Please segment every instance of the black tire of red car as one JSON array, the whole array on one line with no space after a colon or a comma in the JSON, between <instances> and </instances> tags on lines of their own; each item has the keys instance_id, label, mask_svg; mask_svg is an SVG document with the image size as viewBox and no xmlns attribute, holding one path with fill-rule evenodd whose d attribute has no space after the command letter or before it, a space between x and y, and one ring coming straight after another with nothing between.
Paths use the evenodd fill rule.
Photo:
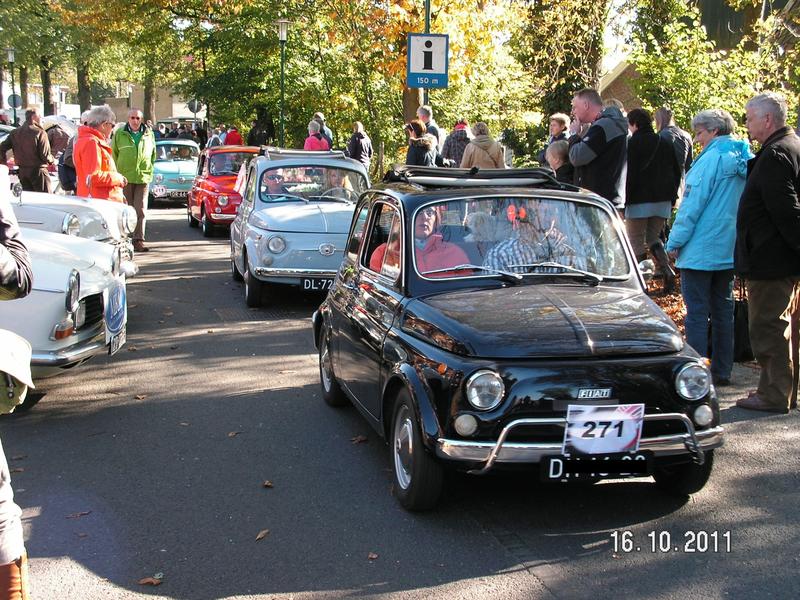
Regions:
<instances>
[{"instance_id":1,"label":"black tire of red car","mask_svg":"<svg viewBox=\"0 0 800 600\"><path fill-rule=\"evenodd\" d=\"M201 209L201 221L200 223L201 227L202 235L207 238L213 237L215 232L215 227L207 217L205 211L206 210Z\"/></svg>"},{"instance_id":2,"label":"black tire of red car","mask_svg":"<svg viewBox=\"0 0 800 600\"><path fill-rule=\"evenodd\" d=\"M247 256L243 254L244 270L243 276L245 291L245 299L247 307L255 308L260 307L262 303L262 299L263 283L253 276L250 270Z\"/></svg>"},{"instance_id":3,"label":"black tire of red car","mask_svg":"<svg viewBox=\"0 0 800 600\"><path fill-rule=\"evenodd\" d=\"M187 204L187 219L189 227L193 228L197 228L199 224L198 223L192 216L190 207Z\"/></svg>"},{"instance_id":4,"label":"black tire of red car","mask_svg":"<svg viewBox=\"0 0 800 600\"><path fill-rule=\"evenodd\" d=\"M655 467L653 475L657 487L670 494L684 497L699 491L704 487L710 476L713 467L714 457L713 451L705 451L705 462L701 465L692 462L666 467Z\"/></svg>"},{"instance_id":5,"label":"black tire of red car","mask_svg":"<svg viewBox=\"0 0 800 600\"><path fill-rule=\"evenodd\" d=\"M422 442L422 436L408 390L404 388L398 392L394 407L390 434L390 449L394 478L394 492L403 507L411 511L422 511L431 509L437 504L444 488L444 473L443 468L432 455L427 452Z\"/></svg>"},{"instance_id":6,"label":"black tire of red car","mask_svg":"<svg viewBox=\"0 0 800 600\"><path fill-rule=\"evenodd\" d=\"M335 407L342 407L349 403L347 398L337 382L333 368L330 350L330 340L328 330L323 326L320 335L319 346L319 370L322 393L323 400L330 406Z\"/></svg>"}]
</instances>

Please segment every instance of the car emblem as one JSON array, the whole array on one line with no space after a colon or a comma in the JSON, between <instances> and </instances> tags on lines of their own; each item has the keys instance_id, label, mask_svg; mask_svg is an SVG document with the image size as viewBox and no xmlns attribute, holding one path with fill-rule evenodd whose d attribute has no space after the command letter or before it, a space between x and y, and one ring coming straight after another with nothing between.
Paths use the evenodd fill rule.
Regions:
<instances>
[{"instance_id":1,"label":"car emblem","mask_svg":"<svg viewBox=\"0 0 800 600\"><path fill-rule=\"evenodd\" d=\"M611 397L612 388L599 388L595 389L589 388L584 389L580 389L577 398L580 399L607 399Z\"/></svg>"},{"instance_id":2,"label":"car emblem","mask_svg":"<svg viewBox=\"0 0 800 600\"><path fill-rule=\"evenodd\" d=\"M330 256L334 254L335 250L335 245L328 243L324 243L319 246L318 250L322 256Z\"/></svg>"},{"instance_id":3,"label":"car emblem","mask_svg":"<svg viewBox=\"0 0 800 600\"><path fill-rule=\"evenodd\" d=\"M181 176L179 176L177 182L183 184L181 183L185 183L186 180L185 177Z\"/></svg>"}]
</instances>

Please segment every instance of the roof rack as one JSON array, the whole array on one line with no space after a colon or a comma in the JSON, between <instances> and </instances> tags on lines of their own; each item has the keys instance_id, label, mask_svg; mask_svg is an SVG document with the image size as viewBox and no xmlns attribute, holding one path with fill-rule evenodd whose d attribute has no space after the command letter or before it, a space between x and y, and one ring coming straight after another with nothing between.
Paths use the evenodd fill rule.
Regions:
<instances>
[{"instance_id":1,"label":"roof rack","mask_svg":"<svg viewBox=\"0 0 800 600\"><path fill-rule=\"evenodd\" d=\"M287 158L325 158L342 159L346 158L344 152L340 150L314 151L280 148L272 146L261 146L259 152L259 156L266 156L270 159Z\"/></svg>"},{"instance_id":2,"label":"roof rack","mask_svg":"<svg viewBox=\"0 0 800 600\"><path fill-rule=\"evenodd\" d=\"M395 165L393 169L387 172L383 179L384 183L396 182L413 183L426 186L447 187L527 186L532 185L543 187L575 191L579 190L579 187L557 181L553 171L548 168L502 169L481 169L475 166L470 169L429 167L405 165Z\"/></svg>"}]
</instances>

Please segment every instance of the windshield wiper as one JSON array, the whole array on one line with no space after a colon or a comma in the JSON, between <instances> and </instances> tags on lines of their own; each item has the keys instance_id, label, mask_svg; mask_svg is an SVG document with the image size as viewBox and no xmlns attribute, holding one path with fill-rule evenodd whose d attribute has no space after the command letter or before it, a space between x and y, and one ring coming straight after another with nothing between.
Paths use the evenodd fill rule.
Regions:
<instances>
[{"instance_id":1,"label":"windshield wiper","mask_svg":"<svg viewBox=\"0 0 800 600\"><path fill-rule=\"evenodd\" d=\"M523 279L522 275L507 271L501 270L479 265L469 264L462 264L456 266L422 272L421 275L425 275L470 269L476 269L493 273L501 276L503 280L513 283L520 283Z\"/></svg>"},{"instance_id":2,"label":"windshield wiper","mask_svg":"<svg viewBox=\"0 0 800 600\"><path fill-rule=\"evenodd\" d=\"M603 276L590 272L556 262L552 261L544 261L536 263L509 265L510 268L529 268L533 269L542 267L548 269L563 269L565 273L548 272L542 273L533 273L531 274L552 275L558 275L579 274L589 281L593 285L597 285L604 280Z\"/></svg>"},{"instance_id":3,"label":"windshield wiper","mask_svg":"<svg viewBox=\"0 0 800 600\"><path fill-rule=\"evenodd\" d=\"M266 197L275 198L284 198L295 199L300 200L308 204L309 200L301 196L288 193L279 193L277 194L261 194L262 200Z\"/></svg>"}]
</instances>

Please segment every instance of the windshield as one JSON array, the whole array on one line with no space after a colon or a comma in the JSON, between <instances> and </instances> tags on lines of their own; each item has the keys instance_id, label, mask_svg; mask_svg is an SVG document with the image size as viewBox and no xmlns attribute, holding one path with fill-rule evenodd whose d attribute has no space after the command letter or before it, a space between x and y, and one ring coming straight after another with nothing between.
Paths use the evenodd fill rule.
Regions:
<instances>
[{"instance_id":1,"label":"windshield","mask_svg":"<svg viewBox=\"0 0 800 600\"><path fill-rule=\"evenodd\" d=\"M501 273L522 275L525 279L542 275L561 275L573 277L585 277L591 274L596 282L606 277L627 278L630 270L623 244L608 213L597 205L566 200L524 197L486 197L461 199L429 204L417 210L414 216L413 227L415 254L414 266L421 276L431 278L491 277ZM447 269L469 264L472 268Z\"/></svg>"},{"instance_id":2,"label":"windshield","mask_svg":"<svg viewBox=\"0 0 800 600\"><path fill-rule=\"evenodd\" d=\"M178 161L185 160L190 161L197 160L199 153L199 148L191 145L175 144L158 144L156 148L156 161Z\"/></svg>"},{"instance_id":3,"label":"windshield","mask_svg":"<svg viewBox=\"0 0 800 600\"><path fill-rule=\"evenodd\" d=\"M343 168L324 166L295 166L291 167L278 167L265 170L262 174L259 187L259 196L263 202L305 201L332 201L355 202L362 191L367 190L367 182L364 176L355 171Z\"/></svg>"},{"instance_id":4,"label":"windshield","mask_svg":"<svg viewBox=\"0 0 800 600\"><path fill-rule=\"evenodd\" d=\"M238 175L243 165L247 164L254 154L247 152L225 152L215 154L210 157L209 166L209 172L211 176L230 175Z\"/></svg>"}]
</instances>

